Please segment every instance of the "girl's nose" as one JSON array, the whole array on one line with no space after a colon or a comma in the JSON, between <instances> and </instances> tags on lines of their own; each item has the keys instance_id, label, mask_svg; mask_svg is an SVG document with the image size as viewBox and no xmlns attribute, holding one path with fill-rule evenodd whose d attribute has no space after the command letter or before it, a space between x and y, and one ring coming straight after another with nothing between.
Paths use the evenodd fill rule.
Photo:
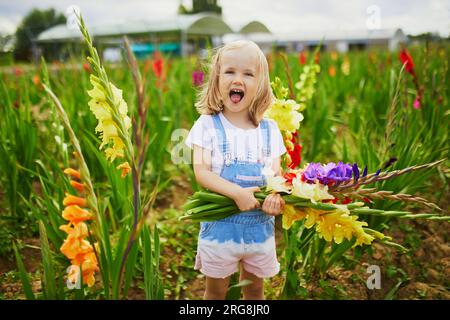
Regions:
<instances>
[{"instance_id":1,"label":"girl's nose","mask_svg":"<svg viewBox=\"0 0 450 320\"><path fill-rule=\"evenodd\" d=\"M236 75L233 80L233 84L240 84L244 83L242 81L242 77L238 75Z\"/></svg>"}]
</instances>

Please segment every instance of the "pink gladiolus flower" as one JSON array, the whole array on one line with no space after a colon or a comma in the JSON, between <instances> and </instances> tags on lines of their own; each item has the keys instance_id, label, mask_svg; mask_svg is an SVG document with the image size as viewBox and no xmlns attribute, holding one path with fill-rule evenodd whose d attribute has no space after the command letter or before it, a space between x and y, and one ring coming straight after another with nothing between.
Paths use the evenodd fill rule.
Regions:
<instances>
[{"instance_id":1,"label":"pink gladiolus flower","mask_svg":"<svg viewBox=\"0 0 450 320\"><path fill-rule=\"evenodd\" d=\"M201 71L200 71L197 70L192 73L192 82L194 86L199 86L203 84L204 80L204 73Z\"/></svg>"},{"instance_id":2,"label":"pink gladiolus flower","mask_svg":"<svg viewBox=\"0 0 450 320\"><path fill-rule=\"evenodd\" d=\"M413 107L416 109L419 109L421 106L420 101L420 97L416 97L416 98L413 103Z\"/></svg>"}]
</instances>

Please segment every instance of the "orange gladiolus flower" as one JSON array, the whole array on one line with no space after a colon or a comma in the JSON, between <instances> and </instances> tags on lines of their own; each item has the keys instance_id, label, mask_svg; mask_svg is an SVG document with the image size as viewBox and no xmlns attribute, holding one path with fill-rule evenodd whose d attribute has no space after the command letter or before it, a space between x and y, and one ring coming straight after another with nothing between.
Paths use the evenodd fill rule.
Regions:
<instances>
[{"instance_id":1,"label":"orange gladiolus flower","mask_svg":"<svg viewBox=\"0 0 450 320\"><path fill-rule=\"evenodd\" d=\"M70 175L72 177L80 180L81 179L81 175L80 175L79 171L76 170L71 168L68 168L64 170L64 173Z\"/></svg>"},{"instance_id":2,"label":"orange gladiolus flower","mask_svg":"<svg viewBox=\"0 0 450 320\"><path fill-rule=\"evenodd\" d=\"M82 221L92 220L93 216L90 212L82 208L88 205L86 198L76 196L66 193L62 203L65 207L62 213L62 217L70 222L58 228L68 234L59 250L71 261L71 265L68 271L68 280L74 284L78 282L80 278L80 272L82 272L81 277L83 282L90 287L95 284L95 279L94 275L99 269L93 246L86 239L89 235L88 225ZM63 173L70 175L73 179L81 180L80 172L71 168L66 168ZM74 180L70 180L70 184L79 192L83 192L84 188L84 184Z\"/></svg>"},{"instance_id":3,"label":"orange gladiolus flower","mask_svg":"<svg viewBox=\"0 0 450 320\"><path fill-rule=\"evenodd\" d=\"M94 286L95 280L94 273L99 270L97 260L95 255L93 252L89 252L89 253L78 256L72 260L72 265L69 270L69 276L68 274L69 279L72 283L76 283L80 276L80 267L81 265L83 283L85 283L90 287Z\"/></svg>"},{"instance_id":4,"label":"orange gladiolus flower","mask_svg":"<svg viewBox=\"0 0 450 320\"><path fill-rule=\"evenodd\" d=\"M66 197L64 198L63 203L64 206L77 205L81 207L86 207L87 203L86 199L79 197L74 196L66 193Z\"/></svg>"},{"instance_id":5,"label":"orange gladiolus flower","mask_svg":"<svg viewBox=\"0 0 450 320\"><path fill-rule=\"evenodd\" d=\"M60 225L59 229L67 233L70 237L75 238L84 238L88 236L88 230L87 225L83 222L81 222L74 225L75 224L70 223L66 225Z\"/></svg>"},{"instance_id":6,"label":"orange gladiolus flower","mask_svg":"<svg viewBox=\"0 0 450 320\"><path fill-rule=\"evenodd\" d=\"M83 209L76 205L73 205L66 207L63 212L62 216L64 219L76 224L76 223L92 219L92 215L90 212Z\"/></svg>"},{"instance_id":7,"label":"orange gladiolus flower","mask_svg":"<svg viewBox=\"0 0 450 320\"><path fill-rule=\"evenodd\" d=\"M83 63L82 68L83 66L84 71L88 73L92 73L92 71L89 63L88 62L84 62L86 63Z\"/></svg>"},{"instance_id":8,"label":"orange gladiolus flower","mask_svg":"<svg viewBox=\"0 0 450 320\"><path fill-rule=\"evenodd\" d=\"M39 86L40 84L40 78L38 74L35 74L32 78L32 80L35 86Z\"/></svg>"},{"instance_id":9,"label":"orange gladiolus flower","mask_svg":"<svg viewBox=\"0 0 450 320\"><path fill-rule=\"evenodd\" d=\"M122 170L121 177L124 178L128 173L129 172L131 171L131 167L129 166L128 162L125 162L123 163L118 166L117 165L117 169L121 169Z\"/></svg>"},{"instance_id":10,"label":"orange gladiolus flower","mask_svg":"<svg viewBox=\"0 0 450 320\"><path fill-rule=\"evenodd\" d=\"M331 77L335 77L336 73L336 70L334 66L330 66L328 70L328 72Z\"/></svg>"},{"instance_id":11,"label":"orange gladiolus flower","mask_svg":"<svg viewBox=\"0 0 450 320\"><path fill-rule=\"evenodd\" d=\"M60 251L69 259L73 259L77 257L77 255L87 253L92 251L93 249L89 241L81 239L82 238L76 238L72 237L69 235L64 241L61 247L60 246Z\"/></svg>"},{"instance_id":12,"label":"orange gladiolus flower","mask_svg":"<svg viewBox=\"0 0 450 320\"><path fill-rule=\"evenodd\" d=\"M75 188L77 191L82 192L84 191L84 186L83 184L73 180L70 181L71 186Z\"/></svg>"}]
</instances>

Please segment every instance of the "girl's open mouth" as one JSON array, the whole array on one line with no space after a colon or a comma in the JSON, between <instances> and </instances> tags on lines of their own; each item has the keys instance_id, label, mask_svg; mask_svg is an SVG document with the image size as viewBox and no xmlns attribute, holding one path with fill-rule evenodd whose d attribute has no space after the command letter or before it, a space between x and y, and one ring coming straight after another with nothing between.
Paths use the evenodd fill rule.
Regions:
<instances>
[{"instance_id":1,"label":"girl's open mouth","mask_svg":"<svg viewBox=\"0 0 450 320\"><path fill-rule=\"evenodd\" d=\"M231 89L229 95L232 102L236 104L240 102L243 99L244 95L244 91L240 89Z\"/></svg>"}]
</instances>

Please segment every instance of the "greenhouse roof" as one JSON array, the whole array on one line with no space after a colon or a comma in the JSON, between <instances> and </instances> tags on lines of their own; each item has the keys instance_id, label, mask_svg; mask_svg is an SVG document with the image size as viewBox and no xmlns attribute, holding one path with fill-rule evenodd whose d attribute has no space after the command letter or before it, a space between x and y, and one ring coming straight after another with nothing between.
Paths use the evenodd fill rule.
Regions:
<instances>
[{"instance_id":1,"label":"greenhouse roof","mask_svg":"<svg viewBox=\"0 0 450 320\"><path fill-rule=\"evenodd\" d=\"M257 21L252 21L244 26L240 29L239 33L243 34L256 33L270 33L269 29L263 24L261 22Z\"/></svg>"},{"instance_id":2,"label":"greenhouse roof","mask_svg":"<svg viewBox=\"0 0 450 320\"><path fill-rule=\"evenodd\" d=\"M140 21L128 22L97 26L88 27L91 37L107 37L121 35L146 34L150 33L157 34L183 31L187 34L210 35L221 35L234 32L228 25L224 22L220 16L209 14L197 14L193 15L179 15L175 17L162 20ZM46 30L39 35L37 41L40 42L51 42L58 41L77 40L83 38L78 28L70 28L66 25L58 25Z\"/></svg>"}]
</instances>

